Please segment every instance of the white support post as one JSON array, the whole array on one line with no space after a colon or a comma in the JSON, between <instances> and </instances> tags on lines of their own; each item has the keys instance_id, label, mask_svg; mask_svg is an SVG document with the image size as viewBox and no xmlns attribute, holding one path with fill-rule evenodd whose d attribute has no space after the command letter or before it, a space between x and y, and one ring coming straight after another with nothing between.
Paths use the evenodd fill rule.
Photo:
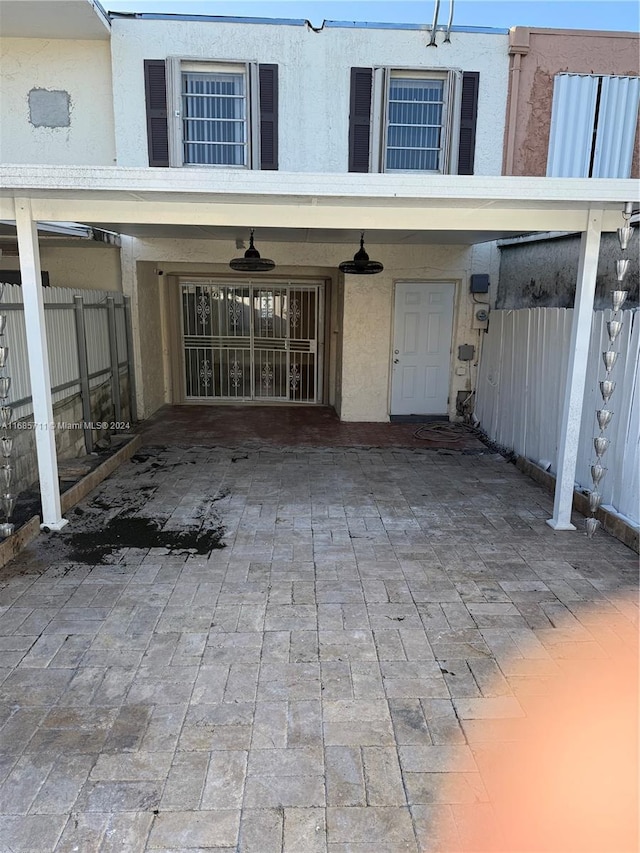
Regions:
<instances>
[{"instance_id":1,"label":"white support post","mask_svg":"<svg viewBox=\"0 0 640 853\"><path fill-rule=\"evenodd\" d=\"M123 293L130 298L129 309L129 314L131 325L130 330L132 349L127 352L129 366L133 365L135 404L136 417L143 418L149 414L146 410L144 395L144 385L142 371L142 358L140 340L140 335L139 288L134 247L135 238L121 234L121 249L120 254L122 283Z\"/></svg>"},{"instance_id":2,"label":"white support post","mask_svg":"<svg viewBox=\"0 0 640 853\"><path fill-rule=\"evenodd\" d=\"M47 346L37 225L32 216L30 200L17 198L15 202L15 211L27 344L40 487L42 507L42 521L41 528L58 531L67 524L67 520L62 518L53 419L49 362Z\"/></svg>"},{"instance_id":3,"label":"white support post","mask_svg":"<svg viewBox=\"0 0 640 853\"><path fill-rule=\"evenodd\" d=\"M572 322L569 358L560 431L555 496L553 517L546 522L556 530L576 530L571 521L576 465L584 396L595 290L603 216L604 211L589 209L587 228L582 234L579 264Z\"/></svg>"}]
</instances>

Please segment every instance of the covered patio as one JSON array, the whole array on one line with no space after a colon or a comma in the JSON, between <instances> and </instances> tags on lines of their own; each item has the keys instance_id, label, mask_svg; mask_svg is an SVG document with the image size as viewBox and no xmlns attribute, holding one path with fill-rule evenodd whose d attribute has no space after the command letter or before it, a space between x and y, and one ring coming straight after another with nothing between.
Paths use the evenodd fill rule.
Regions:
<instances>
[{"instance_id":1,"label":"covered patio","mask_svg":"<svg viewBox=\"0 0 640 853\"><path fill-rule=\"evenodd\" d=\"M561 433L559 437L556 498L550 523L556 530L573 530L570 516L585 373L585 362L601 232L613 231L622 224L622 209L635 190L632 180L610 180L440 176L424 186L410 176L348 175L298 175L279 173L207 173L173 169L155 169L3 166L2 219L15 220L17 227L36 423L51 423L52 415L42 305L36 221L77 221L121 232L123 287L132 300L137 401L139 414L147 416L166 400L167 354L154 345L162 363L150 365L143 355L158 332L149 327L136 273L135 240L186 233L216 240L230 240L240 228L259 227L270 239L305 244L317 242L352 243L356 234L365 229L370 243L392 244L396 249L437 243L446 255L446 246L469 246L511 235L539 231L577 231L583 234ZM44 523L51 530L62 528L54 445L46 430L36 430ZM344 345L338 370L343 418L351 395L366 395L368 365L359 363L356 348ZM364 290L346 287L339 323L354 322ZM387 342L382 341L374 394L387 396Z\"/></svg>"}]
</instances>

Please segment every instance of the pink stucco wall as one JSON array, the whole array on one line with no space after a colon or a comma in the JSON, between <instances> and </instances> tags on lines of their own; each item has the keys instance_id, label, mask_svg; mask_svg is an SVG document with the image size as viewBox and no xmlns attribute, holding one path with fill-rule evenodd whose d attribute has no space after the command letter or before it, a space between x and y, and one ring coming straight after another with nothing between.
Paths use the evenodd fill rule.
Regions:
<instances>
[{"instance_id":1,"label":"pink stucco wall","mask_svg":"<svg viewBox=\"0 0 640 853\"><path fill-rule=\"evenodd\" d=\"M554 76L561 72L631 76L640 76L640 36L630 33L569 30L535 29L516 27L510 33L510 80L504 164L504 174L527 176L545 176L546 170ZM637 132L631 177L638 177L640 173L640 128Z\"/></svg>"}]
</instances>

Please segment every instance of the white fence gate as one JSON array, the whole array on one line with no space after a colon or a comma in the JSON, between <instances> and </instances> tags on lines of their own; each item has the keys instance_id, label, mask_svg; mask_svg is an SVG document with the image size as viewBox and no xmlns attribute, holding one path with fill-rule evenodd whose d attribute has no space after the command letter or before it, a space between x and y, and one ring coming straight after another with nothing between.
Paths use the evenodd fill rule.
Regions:
<instances>
[{"instance_id":1,"label":"white fence gate","mask_svg":"<svg viewBox=\"0 0 640 853\"><path fill-rule=\"evenodd\" d=\"M475 413L481 427L492 440L537 463L543 460L550 462L552 474L557 472L558 439L569 351L572 309L545 308L492 312L489 332L484 338L477 385ZM631 309L622 313L623 329L614 346L620 353L611 377L616 383L616 389L607 407L615 413L606 433L611 443L603 462L608 472L599 489L603 495L603 505L626 517L637 527L640 521L640 313ZM577 488L592 490L590 466L595 460L593 437L598 434L595 411L604 407L598 384L605 375L601 353L610 347L605 322L613 317L611 311L594 312L576 474Z\"/></svg>"}]
</instances>

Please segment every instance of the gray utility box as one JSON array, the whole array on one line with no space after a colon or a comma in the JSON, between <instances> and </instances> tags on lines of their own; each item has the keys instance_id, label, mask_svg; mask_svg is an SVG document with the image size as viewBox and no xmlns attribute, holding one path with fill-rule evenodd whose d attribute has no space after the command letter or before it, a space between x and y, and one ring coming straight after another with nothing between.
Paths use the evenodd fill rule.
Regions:
<instances>
[{"instance_id":1,"label":"gray utility box","mask_svg":"<svg viewBox=\"0 0 640 853\"><path fill-rule=\"evenodd\" d=\"M475 353L475 348L473 345L466 344L458 346L458 359L461 361L469 361L473 360Z\"/></svg>"},{"instance_id":2,"label":"gray utility box","mask_svg":"<svg viewBox=\"0 0 640 853\"><path fill-rule=\"evenodd\" d=\"M470 278L470 293L488 293L490 284L489 278L489 274L472 274Z\"/></svg>"}]
</instances>

